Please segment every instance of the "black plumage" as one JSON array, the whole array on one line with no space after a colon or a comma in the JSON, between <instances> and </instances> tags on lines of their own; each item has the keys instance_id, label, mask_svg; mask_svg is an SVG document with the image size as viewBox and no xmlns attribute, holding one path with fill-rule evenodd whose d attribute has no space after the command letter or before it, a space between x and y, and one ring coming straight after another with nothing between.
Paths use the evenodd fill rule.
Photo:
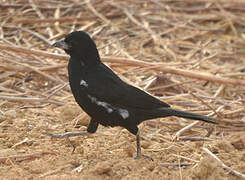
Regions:
<instances>
[{"instance_id":1,"label":"black plumage","mask_svg":"<svg viewBox=\"0 0 245 180\"><path fill-rule=\"evenodd\" d=\"M68 67L70 87L76 101L80 106L91 118L91 120L87 130L90 134L96 132L99 124L106 126L120 126L125 128L132 133L137 136L137 154L136 159L142 156L149 157L141 154L139 130L137 126L142 122L146 120L161 117L175 116L208 122L211 123L216 123L215 119L207 116L192 113L173 109L167 104L141 90L140 89L128 84L122 80L109 68L101 62L99 54L95 44L88 34L82 31L74 31L66 36L65 38L55 43L54 46L64 49L66 53L70 55L70 58ZM78 133L54 134L48 133L54 137L65 137L75 135L84 134L84 132Z\"/></svg>"}]
</instances>

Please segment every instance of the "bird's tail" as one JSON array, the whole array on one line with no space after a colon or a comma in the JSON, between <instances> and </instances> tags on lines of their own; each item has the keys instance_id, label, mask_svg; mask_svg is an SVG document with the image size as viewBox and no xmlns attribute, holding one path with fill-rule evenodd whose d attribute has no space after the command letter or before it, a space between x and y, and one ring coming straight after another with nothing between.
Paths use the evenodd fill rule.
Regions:
<instances>
[{"instance_id":1,"label":"bird's tail","mask_svg":"<svg viewBox=\"0 0 245 180\"><path fill-rule=\"evenodd\" d=\"M203 115L198 114L185 111L182 111L169 108L161 108L162 115L163 113L165 117L166 115L171 116L175 116L185 118L196 120L200 120L205 122L217 124L218 123L216 119L214 118Z\"/></svg>"}]
</instances>

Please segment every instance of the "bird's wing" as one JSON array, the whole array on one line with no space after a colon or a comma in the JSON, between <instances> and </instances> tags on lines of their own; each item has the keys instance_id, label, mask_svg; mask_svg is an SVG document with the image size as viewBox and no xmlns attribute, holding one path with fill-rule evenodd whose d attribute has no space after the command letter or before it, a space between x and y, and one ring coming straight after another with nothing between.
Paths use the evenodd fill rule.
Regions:
<instances>
[{"instance_id":1,"label":"bird's wing","mask_svg":"<svg viewBox=\"0 0 245 180\"><path fill-rule=\"evenodd\" d=\"M140 89L130 85L121 80L112 70L105 66L99 69L94 75L90 76L91 79L89 80L88 87L87 86L89 95L94 97L99 100L110 104L115 105L122 107L127 107L145 109L153 109L163 107L171 107L166 103L165 103L145 92L141 90Z\"/></svg>"}]
</instances>

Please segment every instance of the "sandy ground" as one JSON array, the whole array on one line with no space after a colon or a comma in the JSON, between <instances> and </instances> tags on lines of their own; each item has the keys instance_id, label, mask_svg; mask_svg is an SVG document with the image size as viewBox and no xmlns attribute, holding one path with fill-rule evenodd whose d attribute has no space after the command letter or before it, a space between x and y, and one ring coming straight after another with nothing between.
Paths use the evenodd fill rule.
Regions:
<instances>
[{"instance_id":1,"label":"sandy ground","mask_svg":"<svg viewBox=\"0 0 245 180\"><path fill-rule=\"evenodd\" d=\"M77 128L73 128L72 120L82 111L74 102L71 96L71 102L61 107L57 108L51 105L40 108L26 107L20 110L19 104L11 103L5 104L4 109L15 106L17 108L6 111L5 115L1 117L0 152L1 167L0 169L1 179L34 179L38 178L51 179L159 179L239 179L224 170L221 165L204 153L201 148L206 147L214 153L228 166L242 173L245 173L245 133L239 132L217 137L214 132L210 139L217 139L214 141L199 141L195 142L187 141L178 142L169 140L174 134L167 128L157 123L165 120L152 120L149 127L146 122L140 126L142 133L142 142L143 152L151 156L154 160L153 162L146 159L133 160L136 150L135 141L135 137L125 130L118 128L109 128L100 126L97 133L92 135L81 137L72 137L72 141L77 147L74 153L72 153L72 148L66 140L56 139L52 139L40 133L47 131L59 132L85 130L88 118L86 117L82 120L77 120ZM185 167L178 167L178 163L190 165ZM151 127L153 123L156 127Z\"/></svg>"}]
</instances>

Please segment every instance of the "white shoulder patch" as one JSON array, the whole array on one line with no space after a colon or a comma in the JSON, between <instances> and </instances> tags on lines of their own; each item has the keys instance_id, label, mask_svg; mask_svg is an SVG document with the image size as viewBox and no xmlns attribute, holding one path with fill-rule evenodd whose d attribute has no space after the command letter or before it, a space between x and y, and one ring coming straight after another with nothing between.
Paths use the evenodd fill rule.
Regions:
<instances>
[{"instance_id":1,"label":"white shoulder patch","mask_svg":"<svg viewBox=\"0 0 245 180\"><path fill-rule=\"evenodd\" d=\"M86 81L82 80L81 79L80 84L81 86L88 87L88 85Z\"/></svg>"}]
</instances>

